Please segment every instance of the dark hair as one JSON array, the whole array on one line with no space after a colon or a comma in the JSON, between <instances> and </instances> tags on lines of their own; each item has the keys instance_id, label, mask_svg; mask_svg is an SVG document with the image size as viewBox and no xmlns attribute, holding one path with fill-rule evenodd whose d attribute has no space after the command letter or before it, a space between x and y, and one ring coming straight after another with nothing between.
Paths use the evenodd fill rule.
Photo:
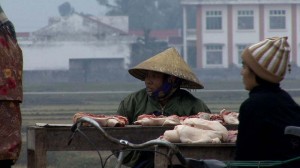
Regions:
<instances>
[{"instance_id":1,"label":"dark hair","mask_svg":"<svg viewBox=\"0 0 300 168\"><path fill-rule=\"evenodd\" d=\"M175 81L171 82L173 86L173 88L179 88L182 82L182 79L175 76L176 80L175 78ZM164 74L164 80L168 80L170 76L172 76L174 75Z\"/></svg>"},{"instance_id":2,"label":"dark hair","mask_svg":"<svg viewBox=\"0 0 300 168\"><path fill-rule=\"evenodd\" d=\"M9 21L7 21L4 23L0 23L0 31L5 38L7 38L7 36L9 36L13 38L15 41L16 39L16 35L14 26L12 22L8 20Z\"/></svg>"},{"instance_id":3,"label":"dark hair","mask_svg":"<svg viewBox=\"0 0 300 168\"><path fill-rule=\"evenodd\" d=\"M268 81L264 79L263 79L256 74L251 68L249 68L251 72L255 75L255 79L258 84L261 85L266 85L275 84L273 83Z\"/></svg>"},{"instance_id":4,"label":"dark hair","mask_svg":"<svg viewBox=\"0 0 300 168\"><path fill-rule=\"evenodd\" d=\"M273 83L263 79L257 75L255 73L255 78L257 83L260 85L266 85L275 84Z\"/></svg>"}]
</instances>

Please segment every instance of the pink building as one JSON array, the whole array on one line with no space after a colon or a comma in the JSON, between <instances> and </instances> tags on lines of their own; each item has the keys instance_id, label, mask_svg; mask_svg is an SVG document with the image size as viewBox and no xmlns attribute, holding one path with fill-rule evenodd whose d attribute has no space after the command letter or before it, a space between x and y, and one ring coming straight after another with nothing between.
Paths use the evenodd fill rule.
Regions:
<instances>
[{"instance_id":1,"label":"pink building","mask_svg":"<svg viewBox=\"0 0 300 168\"><path fill-rule=\"evenodd\" d=\"M300 67L300 1L298 0L181 0L183 11L183 55L186 61L191 62L189 59L195 60L195 68L221 68L240 67L241 63L240 54L247 45L255 43L268 37L279 36L287 36L291 46L291 64ZM191 14L196 18L196 23L194 27L189 27L187 20L191 17L190 9L194 9L195 12Z\"/></svg>"}]
</instances>

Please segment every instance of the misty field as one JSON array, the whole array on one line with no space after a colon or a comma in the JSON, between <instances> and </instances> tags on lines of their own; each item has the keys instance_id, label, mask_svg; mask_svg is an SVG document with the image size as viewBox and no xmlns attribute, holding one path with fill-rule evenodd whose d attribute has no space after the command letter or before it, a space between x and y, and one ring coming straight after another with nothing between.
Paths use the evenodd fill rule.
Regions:
<instances>
[{"instance_id":1,"label":"misty field","mask_svg":"<svg viewBox=\"0 0 300 168\"><path fill-rule=\"evenodd\" d=\"M26 145L26 128L31 125L35 125L35 123L66 124L71 124L73 115L79 111L83 112L103 114L114 114L118 107L120 101L127 95L144 87L142 82L138 82L136 83L113 84L107 83L91 83L87 84L67 83L57 83L33 85L28 85L24 84L24 101L21 106L22 112L22 122L23 144L21 156L14 168L21 168L26 167L27 162ZM242 81L211 81L204 83L205 89L201 90L190 90L197 97L201 98L208 105L212 112L217 113L224 108L233 111L238 111L241 102L248 97L248 92L243 89ZM75 168L83 167L87 168L94 167L100 167L99 155L94 151L89 152L48 152L48 167L57 167L62 168L66 167ZM282 88L287 89L299 104L300 102L300 81L292 80L288 80L282 83ZM103 152L103 157L107 156L110 152Z\"/></svg>"}]
</instances>

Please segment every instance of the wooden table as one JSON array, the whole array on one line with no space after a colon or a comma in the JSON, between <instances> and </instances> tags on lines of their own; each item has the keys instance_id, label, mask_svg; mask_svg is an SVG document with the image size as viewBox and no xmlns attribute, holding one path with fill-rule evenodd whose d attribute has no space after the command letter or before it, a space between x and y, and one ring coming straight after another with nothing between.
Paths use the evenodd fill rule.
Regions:
<instances>
[{"instance_id":1,"label":"wooden table","mask_svg":"<svg viewBox=\"0 0 300 168\"><path fill-rule=\"evenodd\" d=\"M37 126L29 126L27 129L27 168L46 168L47 162L47 151L93 151L91 150L107 151L120 149L120 146L108 141L94 128L90 127L83 128L81 129L87 136L91 138L97 147L97 149L93 148L88 142L85 137L78 133L74 137L72 142L68 147L69 136L72 134L71 129L71 125L41 125ZM200 145L184 144L177 144L184 155L188 157L192 157L196 159L205 158L211 158L231 160L233 158L234 144L204 144ZM111 128L104 128L106 132L116 138L127 140L133 143L142 143L149 140L158 138L161 135L167 130L173 129L173 127L151 127L131 126L120 128L115 127ZM167 163L166 158L156 154L155 163L155 168L165 168ZM167 149L163 147L157 147L158 152L167 152Z\"/></svg>"},{"instance_id":2,"label":"wooden table","mask_svg":"<svg viewBox=\"0 0 300 168\"><path fill-rule=\"evenodd\" d=\"M96 150L88 142L85 137L78 133L76 133L72 142L68 147L69 136L72 134L71 129L71 125L48 125L42 126L29 126L27 129L27 164L28 168L46 168L47 162L47 151L89 151ZM136 126L132 127L126 127L120 128L116 127L110 128L104 128L106 132L116 138L121 139L127 140L133 143L141 143L153 139L157 138L164 133L164 131L169 129L173 129L173 127L147 127ZM97 147L97 150L101 151L108 151L113 150L120 149L120 146L110 142L106 139L94 128L90 127L86 127L81 129L94 142Z\"/></svg>"}]
</instances>

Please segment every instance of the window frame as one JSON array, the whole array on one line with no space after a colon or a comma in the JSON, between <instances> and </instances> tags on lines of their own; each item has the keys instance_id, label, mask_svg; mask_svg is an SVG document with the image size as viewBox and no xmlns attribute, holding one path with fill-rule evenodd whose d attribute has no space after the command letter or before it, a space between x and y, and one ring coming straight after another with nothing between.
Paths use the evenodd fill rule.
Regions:
<instances>
[{"instance_id":1,"label":"window frame","mask_svg":"<svg viewBox=\"0 0 300 168\"><path fill-rule=\"evenodd\" d=\"M252 10L238 10L237 13L237 30L254 30L254 11ZM242 24L240 22L244 19L242 18L248 19L246 18L251 19L252 19L251 23L248 24L246 21L246 25L245 28L239 26Z\"/></svg>"},{"instance_id":2,"label":"window frame","mask_svg":"<svg viewBox=\"0 0 300 168\"><path fill-rule=\"evenodd\" d=\"M206 30L212 31L217 30L222 30L223 28L222 20L223 21L222 15L222 11L220 10L210 10L205 12L206 16L205 14L205 25Z\"/></svg>"},{"instance_id":3,"label":"window frame","mask_svg":"<svg viewBox=\"0 0 300 168\"><path fill-rule=\"evenodd\" d=\"M237 65L242 66L242 58L241 57L243 52L245 48L251 45L252 44L237 44L236 46L237 50L237 54L236 63Z\"/></svg>"},{"instance_id":4,"label":"window frame","mask_svg":"<svg viewBox=\"0 0 300 168\"><path fill-rule=\"evenodd\" d=\"M272 30L285 30L287 25L286 21L286 17L287 11L283 9L273 9L275 10L271 9L273 10L269 10L269 29ZM279 24L277 24L281 22L283 22L283 25Z\"/></svg>"},{"instance_id":5,"label":"window frame","mask_svg":"<svg viewBox=\"0 0 300 168\"><path fill-rule=\"evenodd\" d=\"M205 47L205 65L208 67L223 67L224 65L224 52L223 54L224 50L224 45L222 44L217 43L213 43L211 44L206 44ZM209 62L211 58L210 54L214 54L212 56L216 57L220 57L220 58L216 61L220 63L211 63ZM215 55L215 54L219 54L220 55Z\"/></svg>"}]
</instances>

